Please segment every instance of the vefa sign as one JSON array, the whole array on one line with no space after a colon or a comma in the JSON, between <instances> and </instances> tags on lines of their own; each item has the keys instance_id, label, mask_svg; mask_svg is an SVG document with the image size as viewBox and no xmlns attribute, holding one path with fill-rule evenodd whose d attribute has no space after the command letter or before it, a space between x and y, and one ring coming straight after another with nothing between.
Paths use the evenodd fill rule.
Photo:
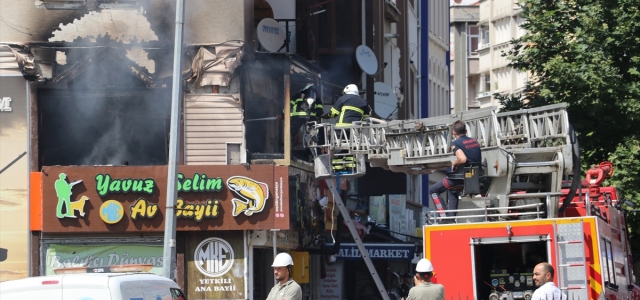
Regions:
<instances>
[{"instance_id":1,"label":"vefa sign","mask_svg":"<svg viewBox=\"0 0 640 300\"><path fill-rule=\"evenodd\" d=\"M0 100L0 112L10 112L12 111L11 102L12 101L11 97L2 97Z\"/></svg>"}]
</instances>

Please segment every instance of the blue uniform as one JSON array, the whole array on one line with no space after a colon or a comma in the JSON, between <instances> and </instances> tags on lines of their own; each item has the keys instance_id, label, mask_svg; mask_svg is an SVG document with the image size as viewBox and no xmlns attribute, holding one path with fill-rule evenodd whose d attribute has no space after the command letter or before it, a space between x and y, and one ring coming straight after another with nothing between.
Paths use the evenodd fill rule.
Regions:
<instances>
[{"instance_id":1,"label":"blue uniform","mask_svg":"<svg viewBox=\"0 0 640 300\"><path fill-rule=\"evenodd\" d=\"M456 140L452 141L451 145L452 153L455 154L459 150L463 151L467 159L463 166L458 165L456 169L451 171L461 172L464 166L468 166L472 163L477 163L481 162L481 152L480 145L475 138L471 138L465 135L460 135ZM463 184L463 180L453 180L445 177L442 181L436 183L429 188L429 192L434 202L443 203L440 199L439 195L444 191L448 191L448 206L447 210L453 210L457 209L459 190L451 190L456 186ZM447 213L447 216L455 216L455 213Z\"/></svg>"}]
</instances>

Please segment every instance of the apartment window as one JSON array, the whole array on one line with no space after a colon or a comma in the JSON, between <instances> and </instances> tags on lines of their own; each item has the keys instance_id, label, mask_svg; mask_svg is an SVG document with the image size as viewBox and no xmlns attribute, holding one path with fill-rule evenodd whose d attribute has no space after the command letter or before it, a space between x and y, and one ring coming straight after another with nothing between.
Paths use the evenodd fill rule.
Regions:
<instances>
[{"instance_id":1,"label":"apartment window","mask_svg":"<svg viewBox=\"0 0 640 300\"><path fill-rule=\"evenodd\" d=\"M481 92L490 92L491 90L491 78L489 73L485 74L482 74L481 77L481 88L482 86Z\"/></svg>"},{"instance_id":2,"label":"apartment window","mask_svg":"<svg viewBox=\"0 0 640 300\"><path fill-rule=\"evenodd\" d=\"M468 54L470 54L477 51L478 48L480 35L479 34L479 27L477 26L468 26L467 29L468 43L467 47L468 51Z\"/></svg>"},{"instance_id":3,"label":"apartment window","mask_svg":"<svg viewBox=\"0 0 640 300\"><path fill-rule=\"evenodd\" d=\"M317 14L318 30L314 35L318 37L318 47L320 52L328 53L335 52L353 51L357 45L356 41L360 41L357 37L358 14L357 10L358 6L355 0L345 0L341 1L332 1L318 6L317 11L324 11Z\"/></svg>"},{"instance_id":4,"label":"apartment window","mask_svg":"<svg viewBox=\"0 0 640 300\"><path fill-rule=\"evenodd\" d=\"M483 47L489 46L490 42L489 26L481 26L480 29L480 48L485 48Z\"/></svg>"}]
</instances>

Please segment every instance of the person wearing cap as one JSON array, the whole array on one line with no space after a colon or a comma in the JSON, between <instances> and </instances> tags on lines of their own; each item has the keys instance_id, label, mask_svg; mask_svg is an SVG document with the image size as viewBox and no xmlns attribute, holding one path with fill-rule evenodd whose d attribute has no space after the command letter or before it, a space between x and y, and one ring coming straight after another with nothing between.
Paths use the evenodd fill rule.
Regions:
<instances>
[{"instance_id":1,"label":"person wearing cap","mask_svg":"<svg viewBox=\"0 0 640 300\"><path fill-rule=\"evenodd\" d=\"M300 285L292 279L292 274L293 258L288 254L283 252L276 255L272 264L274 271L274 277L278 282L272 289L265 300L302 300L302 291Z\"/></svg>"},{"instance_id":2,"label":"person wearing cap","mask_svg":"<svg viewBox=\"0 0 640 300\"><path fill-rule=\"evenodd\" d=\"M414 274L407 272L402 277L403 282L402 283L399 287L401 296L406 299L410 290L413 285Z\"/></svg>"},{"instance_id":3,"label":"person wearing cap","mask_svg":"<svg viewBox=\"0 0 640 300\"><path fill-rule=\"evenodd\" d=\"M434 269L432 263L428 259L424 258L418 262L416 269L416 274L414 278L414 287L410 289L409 293L406 300L444 300L444 286L440 284L435 284L431 282Z\"/></svg>"}]
</instances>

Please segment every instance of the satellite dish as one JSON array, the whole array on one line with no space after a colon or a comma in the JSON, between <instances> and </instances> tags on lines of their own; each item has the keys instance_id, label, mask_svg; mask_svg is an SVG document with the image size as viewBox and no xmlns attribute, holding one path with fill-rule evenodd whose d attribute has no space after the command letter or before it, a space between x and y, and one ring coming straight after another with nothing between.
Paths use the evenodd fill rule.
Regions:
<instances>
[{"instance_id":1,"label":"satellite dish","mask_svg":"<svg viewBox=\"0 0 640 300\"><path fill-rule=\"evenodd\" d=\"M282 26L275 20L270 18L266 18L260 21L256 29L257 38L261 46L270 52L278 52L284 44L286 33Z\"/></svg>"},{"instance_id":2,"label":"satellite dish","mask_svg":"<svg viewBox=\"0 0 640 300\"><path fill-rule=\"evenodd\" d=\"M378 69L378 62L376 57L373 51L368 47L364 45L361 45L356 48L356 60L358 64L362 71L369 75L375 75Z\"/></svg>"},{"instance_id":3,"label":"satellite dish","mask_svg":"<svg viewBox=\"0 0 640 300\"><path fill-rule=\"evenodd\" d=\"M382 82L374 82L374 110L377 115L382 118L387 120L392 119L397 119L397 109L399 104L398 99L394 92L389 85Z\"/></svg>"}]
</instances>

